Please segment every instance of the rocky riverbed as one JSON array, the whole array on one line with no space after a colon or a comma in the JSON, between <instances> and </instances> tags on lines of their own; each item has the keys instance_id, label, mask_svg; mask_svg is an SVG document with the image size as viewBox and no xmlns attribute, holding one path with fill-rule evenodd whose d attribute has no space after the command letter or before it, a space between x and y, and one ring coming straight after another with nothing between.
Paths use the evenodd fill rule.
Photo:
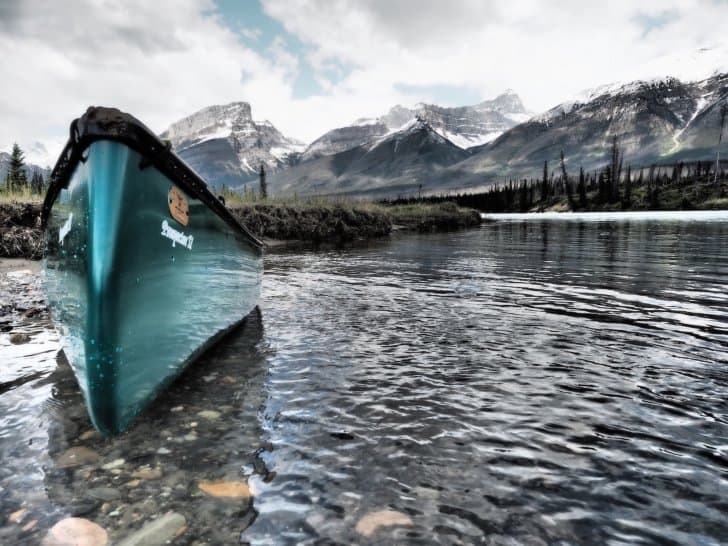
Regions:
<instances>
[{"instance_id":1,"label":"rocky riverbed","mask_svg":"<svg viewBox=\"0 0 728 546\"><path fill-rule=\"evenodd\" d=\"M261 455L267 447L252 440L243 447L236 440L235 447L224 439L231 435L255 438L255 420L243 423L234 415L256 411L260 401L242 388L256 371L245 358L260 338L260 321L252 314L237 336L235 343L213 351L214 365L194 366L183 380L177 382L130 432L109 440L100 436L91 426L78 385L60 349L39 289L39 262L4 260L0 263L0 348L4 357L0 371L0 407L5 419L0 446L3 464L0 473L0 544L41 544L48 546L118 544L124 546L162 544L174 538L174 544L238 544L241 532L257 517L252 504L256 482L270 477Z\"/></svg>"},{"instance_id":2,"label":"rocky riverbed","mask_svg":"<svg viewBox=\"0 0 728 546\"><path fill-rule=\"evenodd\" d=\"M277 472L269 470L273 449L260 423L274 418L264 410L271 350L263 334L263 321L257 311L250 314L245 323L192 366L139 417L128 432L113 438L103 438L92 427L77 383L50 322L40 288L40 262L0 259L0 456L0 544L56 546L159 546L166 544L193 546L248 543L247 531L260 515L254 503L260 491L271 487ZM382 506L365 511L350 523L351 531L364 540L392 529L405 529L413 525L410 515ZM281 531L264 520L260 531L276 537ZM349 434L332 432L332 441L347 444ZM284 514L293 497L288 501L281 500L280 509Z\"/></svg>"}]
</instances>

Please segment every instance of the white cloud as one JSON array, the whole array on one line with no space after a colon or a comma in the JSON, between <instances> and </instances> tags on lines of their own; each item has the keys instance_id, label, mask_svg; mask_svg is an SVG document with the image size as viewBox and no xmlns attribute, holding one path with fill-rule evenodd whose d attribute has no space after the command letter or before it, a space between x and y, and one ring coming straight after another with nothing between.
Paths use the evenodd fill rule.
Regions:
<instances>
[{"instance_id":1,"label":"white cloud","mask_svg":"<svg viewBox=\"0 0 728 546\"><path fill-rule=\"evenodd\" d=\"M423 86L441 84L459 85L479 90L483 98L492 97L506 88L514 88L532 110L545 110L584 88L611 82L670 75L694 79L706 76L720 67L720 54L695 56L700 47L717 47L723 53L726 42L714 31L716 21L728 18L728 3L708 0L648 0L637 3L625 0L602 3L585 3L581 0L542 2L531 0L462 1L445 3L439 0L406 0L395 2L376 0L343 0L332 5L324 0L263 0L266 12L282 22L286 29L311 46L310 62L316 69L332 58L357 68L331 91L332 96L365 88L390 89L396 82Z\"/></svg>"},{"instance_id":2,"label":"white cloud","mask_svg":"<svg viewBox=\"0 0 728 546\"><path fill-rule=\"evenodd\" d=\"M29 151L38 140L56 154L70 120L91 104L116 106L134 114L158 132L170 123L204 106L239 100L250 101L255 119L269 119L286 134L310 141L327 130L359 118L379 115L393 104L433 100L433 96L414 96L400 90L446 84L477 90L485 99L513 87L532 110L544 110L587 87L651 76L673 75L697 79L724 65L725 40L715 31L715 22L727 19L728 3L704 0L647 0L637 3L624 0L601 4L570 0L543 2L532 0L459 1L405 0L397 2L370 0L264 0L264 10L309 47L305 60L278 38L265 50L257 50L259 31L251 28L237 34L224 25L211 0L101 1L6 0L0 3L0 120L0 151L16 140ZM313 67L324 94L303 99L292 98L295 79L306 64ZM345 67L344 78L332 76L332 67ZM698 48L712 48L698 54Z\"/></svg>"},{"instance_id":3,"label":"white cloud","mask_svg":"<svg viewBox=\"0 0 728 546\"><path fill-rule=\"evenodd\" d=\"M54 148L56 153L71 119L79 115L90 105L115 106L134 114L152 128L161 131L171 122L207 105L245 99L255 103L252 93L288 101L291 77L291 62L278 53L273 62L241 44L237 36L220 23L211 2L190 0L129 1L115 5L95 0L87 0L64 6L62 2L24 1L0 25L0 69L4 80L0 90L0 149L6 149L14 140L30 150L36 140ZM263 92L280 88L283 92Z\"/></svg>"}]
</instances>

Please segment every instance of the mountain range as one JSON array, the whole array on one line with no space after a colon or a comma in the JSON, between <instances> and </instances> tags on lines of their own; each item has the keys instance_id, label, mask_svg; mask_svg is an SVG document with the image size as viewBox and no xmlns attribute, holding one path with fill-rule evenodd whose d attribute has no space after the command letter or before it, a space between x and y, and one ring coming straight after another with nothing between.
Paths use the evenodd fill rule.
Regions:
<instances>
[{"instance_id":1,"label":"mountain range","mask_svg":"<svg viewBox=\"0 0 728 546\"><path fill-rule=\"evenodd\" d=\"M462 150L460 154L452 153L449 146L457 141L438 131L432 122L422 121L419 133L399 131L345 151L300 163L274 176L274 189L285 193L295 191L301 194L353 194L379 196L482 188L497 181L540 176L545 161L549 162L551 170L557 170L561 150L565 155L567 168L575 174L581 166L588 170L602 167L607 163L612 140L616 137L627 164L643 165L714 157L720 124L720 106L728 100L728 74L717 74L704 80L691 83L669 78L609 85L590 90L547 111L508 128L490 142ZM379 152L384 142L404 140L409 146L399 146L395 157L387 157L386 170L376 167ZM429 143L427 148L417 146L417 141ZM435 133L445 140L435 139Z\"/></svg>"},{"instance_id":2,"label":"mountain range","mask_svg":"<svg viewBox=\"0 0 728 546\"><path fill-rule=\"evenodd\" d=\"M671 77L602 86L585 92L536 116L526 109L517 94L509 90L495 98L472 106L448 107L420 103L412 107L396 106L378 118L357 120L350 125L331 130L307 145L282 135L270 122L253 122L249 104L242 102L207 108L172 125L162 136L171 140L176 151L214 185L240 186L257 183L257 170L262 162L269 173L269 189L275 193L307 195L345 194L379 196L480 188L504 179L540 176L545 160L556 170L562 149L570 171L597 169L606 164L613 137L617 139L627 164L642 165L713 157L718 134L721 104L728 101L728 74L722 73L697 82L684 82Z\"/></svg>"},{"instance_id":3,"label":"mountain range","mask_svg":"<svg viewBox=\"0 0 728 546\"><path fill-rule=\"evenodd\" d=\"M175 151L214 187L256 188L261 164L266 168L270 193L309 195L368 195L373 197L482 188L500 180L539 177L547 161L551 170L557 170L562 149L568 171L599 169L607 163L612 140L616 137L626 164L639 165L714 158L719 131L721 105L728 103L728 73L717 73L705 80L686 82L670 77L601 86L584 92L540 114L533 115L524 106L517 94L509 90L493 99L472 106L450 107L422 103L411 107L395 106L378 118L356 120L348 126L333 129L307 145L282 134L270 121L254 121L250 104L242 102L207 107L172 124L160 137L170 140ZM10 154L0 153L0 183L4 178ZM28 164L29 174L38 169L47 177L49 170Z\"/></svg>"},{"instance_id":4,"label":"mountain range","mask_svg":"<svg viewBox=\"0 0 728 546\"><path fill-rule=\"evenodd\" d=\"M484 101L474 106L448 107L421 103L409 108L398 105L390 109L388 113L378 118L365 118L357 120L351 125L329 131L311 143L300 158L305 161L347 150L369 143L399 130L414 119L419 119L429 124L433 130L460 148L465 149L491 141L508 129L528 119L531 114L526 110L517 94L510 89L494 99Z\"/></svg>"}]
</instances>

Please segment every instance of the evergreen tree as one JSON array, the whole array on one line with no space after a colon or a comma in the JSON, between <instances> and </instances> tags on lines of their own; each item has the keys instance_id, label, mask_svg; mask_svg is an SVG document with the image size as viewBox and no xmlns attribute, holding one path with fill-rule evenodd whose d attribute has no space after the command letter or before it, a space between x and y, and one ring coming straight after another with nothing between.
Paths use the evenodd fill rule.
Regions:
<instances>
[{"instance_id":1,"label":"evergreen tree","mask_svg":"<svg viewBox=\"0 0 728 546\"><path fill-rule=\"evenodd\" d=\"M631 166L628 166L625 180L624 195L622 205L622 209L629 209L631 206L631 193L632 189L631 172Z\"/></svg>"},{"instance_id":2,"label":"evergreen tree","mask_svg":"<svg viewBox=\"0 0 728 546\"><path fill-rule=\"evenodd\" d=\"M584 210L587 206L587 200L586 189L585 176L584 172L583 167L580 167L580 172L578 186L577 190L579 195L579 207Z\"/></svg>"},{"instance_id":3,"label":"evergreen tree","mask_svg":"<svg viewBox=\"0 0 728 546\"><path fill-rule=\"evenodd\" d=\"M27 188L28 184L27 175L25 171L25 167L24 154L18 144L14 142L12 150L8 173L6 180L8 190L13 191L21 191Z\"/></svg>"},{"instance_id":4,"label":"evergreen tree","mask_svg":"<svg viewBox=\"0 0 728 546\"><path fill-rule=\"evenodd\" d=\"M259 176L260 191L260 195L262 199L266 199L268 195L267 191L266 175L263 163L261 164Z\"/></svg>"},{"instance_id":5,"label":"evergreen tree","mask_svg":"<svg viewBox=\"0 0 728 546\"><path fill-rule=\"evenodd\" d=\"M548 160L544 161L543 176L541 186L541 201L545 201L548 196Z\"/></svg>"},{"instance_id":6,"label":"evergreen tree","mask_svg":"<svg viewBox=\"0 0 728 546\"><path fill-rule=\"evenodd\" d=\"M566 192L569 204L572 210L576 208L575 205L571 183L568 176L566 169L563 148L560 153L560 158L562 174L564 189Z\"/></svg>"},{"instance_id":7,"label":"evergreen tree","mask_svg":"<svg viewBox=\"0 0 728 546\"><path fill-rule=\"evenodd\" d=\"M526 212L528 209L528 192L525 179L523 180L519 190L519 208L521 212Z\"/></svg>"},{"instance_id":8,"label":"evergreen tree","mask_svg":"<svg viewBox=\"0 0 728 546\"><path fill-rule=\"evenodd\" d=\"M45 182L42 173L36 171L32 174L30 185L31 192L37 194L42 194L44 190Z\"/></svg>"},{"instance_id":9,"label":"evergreen tree","mask_svg":"<svg viewBox=\"0 0 728 546\"><path fill-rule=\"evenodd\" d=\"M608 200L609 190L609 182L611 178L611 167L607 166L605 170L599 173L598 184L598 199L599 203L603 203Z\"/></svg>"},{"instance_id":10,"label":"evergreen tree","mask_svg":"<svg viewBox=\"0 0 728 546\"><path fill-rule=\"evenodd\" d=\"M616 134L613 138L611 152L610 175L608 192L609 202L617 202L619 199L619 183L621 172L621 159Z\"/></svg>"}]
</instances>

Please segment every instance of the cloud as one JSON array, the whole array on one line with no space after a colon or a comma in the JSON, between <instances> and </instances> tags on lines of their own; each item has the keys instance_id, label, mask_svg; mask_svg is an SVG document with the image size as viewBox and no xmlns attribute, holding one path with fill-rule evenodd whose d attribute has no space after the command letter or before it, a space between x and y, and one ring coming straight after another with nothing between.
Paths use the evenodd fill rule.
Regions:
<instances>
[{"instance_id":1,"label":"cloud","mask_svg":"<svg viewBox=\"0 0 728 546\"><path fill-rule=\"evenodd\" d=\"M3 6L3 14L9 14L0 28L0 70L3 75L0 105L0 150L17 141L29 149L37 140L58 151L58 142L63 139L71 119L79 115L90 105L115 106L135 114L153 129L161 131L171 122L207 105L246 99L256 104L251 94L266 96L264 89L284 90L266 94L284 101L296 62L274 45L270 58L243 45L238 36L221 24L212 2L189 0L159 0L152 3L141 0L110 3L93 0L81 0L68 5L60 1L25 0Z\"/></svg>"},{"instance_id":2,"label":"cloud","mask_svg":"<svg viewBox=\"0 0 728 546\"><path fill-rule=\"evenodd\" d=\"M587 88L610 82L669 75L694 79L707 75L727 60L725 39L710 30L728 15L728 3L705 0L646 0L638 4L625 0L588 4L575 0L556 0L547 3L534 0L462 0L446 3L436 0L338 0L263 0L264 15L279 22L280 36L264 41L255 25L228 24L212 0L104 1L6 0L0 3L0 120L0 150L17 141L30 150L37 141L56 154L70 121L92 104L115 106L134 114L160 133L172 122L203 107L238 100L250 101L255 119L268 119L286 134L310 141L329 129L359 118L380 115L393 105L419 102L492 98L509 87L517 91L531 110L542 111ZM304 82L309 93L299 92Z\"/></svg>"},{"instance_id":3,"label":"cloud","mask_svg":"<svg viewBox=\"0 0 728 546\"><path fill-rule=\"evenodd\" d=\"M349 75L328 91L332 95L363 88L432 88L443 85L477 90L483 98L492 97L507 88L515 88L532 110L545 110L585 88L611 82L670 75L693 77L707 76L719 66L696 66L684 60L701 47L711 46L716 34L705 31L728 16L728 3L705 0L647 0L638 4L626 0L585 4L580 0L559 0L552 2L529 0L462 1L446 3L435 0L406 0L399 2L372 0L343 0L332 5L324 0L264 0L264 11L310 47L309 62L315 70L334 60L351 68Z\"/></svg>"}]
</instances>

